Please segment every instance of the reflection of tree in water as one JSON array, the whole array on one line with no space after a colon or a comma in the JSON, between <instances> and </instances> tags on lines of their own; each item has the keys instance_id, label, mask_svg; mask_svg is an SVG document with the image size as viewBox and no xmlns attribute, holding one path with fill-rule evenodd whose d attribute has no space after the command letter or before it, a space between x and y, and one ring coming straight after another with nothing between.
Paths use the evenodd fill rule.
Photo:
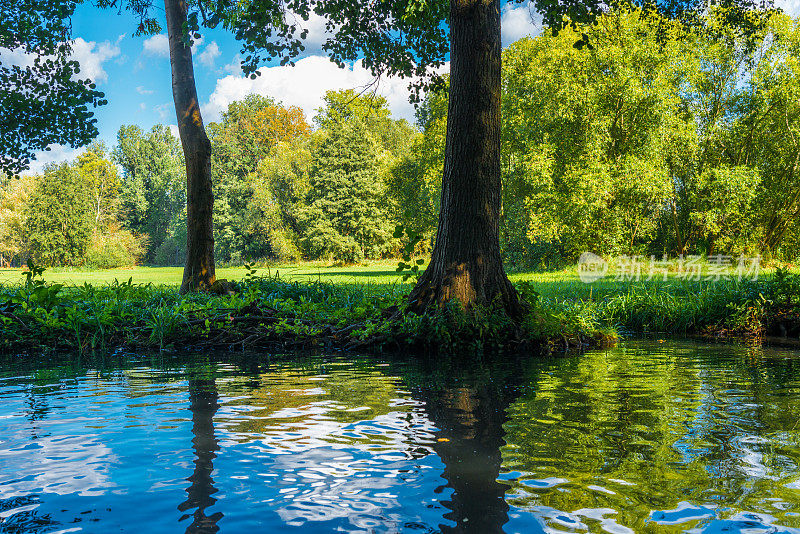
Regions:
<instances>
[{"instance_id":1,"label":"reflection of tree in water","mask_svg":"<svg viewBox=\"0 0 800 534\"><path fill-rule=\"evenodd\" d=\"M470 532L489 534L501 531L508 518L503 486L498 482L506 407L518 396L517 385L526 375L519 362L434 361L398 360L376 367L375 362L330 363L298 372L292 364L279 364L270 369L260 369L257 375L224 381L225 397L246 399L240 407L237 402L226 402L225 413L219 418L216 433L242 445L257 439L260 446L291 452L263 459L271 472L292 475L279 478L285 504L276 508L283 521L336 522L350 515L349 526L355 529L364 522L377 521L385 527L398 526L397 518L384 516L391 509L406 506L397 501L404 479L413 487L422 473L405 472L402 468L435 452L446 466L440 474L447 482L424 497L438 497L446 512L419 514L423 523L446 532ZM207 471L201 470L202 448L194 444L198 459L190 495L207 486L211 490L201 494L209 499L204 508L213 504L211 480L204 487L198 474L210 475L216 440L207 458ZM413 400L397 402L404 394L395 389L402 383L409 387ZM198 392L193 392L193 420L198 424ZM210 425L213 410L207 413L209 436L215 435ZM407 454L405 461L398 460L394 451ZM356 479L354 469L371 476ZM215 404L216 399L207 399L206 404ZM296 435L287 441L287 431ZM432 434L431 421L438 430Z\"/></svg>"},{"instance_id":2,"label":"reflection of tree in water","mask_svg":"<svg viewBox=\"0 0 800 534\"><path fill-rule=\"evenodd\" d=\"M411 387L413 395L426 403L425 411L439 430L434 450L445 465L442 475L453 492L449 499L442 502L450 511L444 517L456 523L455 527L441 525L442 532L465 532L487 534L502 532L503 526L508 520L508 506L505 500L506 486L498 482L501 463L501 447L505 444L503 424L507 419L506 409L519 395L519 386L525 374L520 361L486 362L465 361L444 363L440 362L426 364L422 370L413 370L404 377Z\"/></svg>"},{"instance_id":3,"label":"reflection of tree in water","mask_svg":"<svg viewBox=\"0 0 800 534\"><path fill-rule=\"evenodd\" d=\"M220 449L214 428L213 419L219 407L219 395L214 379L191 379L189 383L190 407L192 418L193 449L195 456L193 473L187 480L192 484L186 489L187 499L177 507L182 513L195 508L192 523L186 529L186 533L213 533L219 530L217 523L224 515L220 512L207 516L205 511L217 502L213 496L217 491L212 476L214 459ZM185 514L180 520L190 517Z\"/></svg>"},{"instance_id":4,"label":"reflection of tree in water","mask_svg":"<svg viewBox=\"0 0 800 534\"><path fill-rule=\"evenodd\" d=\"M627 347L605 352L593 352L558 362L532 382L528 391L510 407L507 444L503 451L505 465L523 473L510 482L509 504L530 511L557 528L617 529L644 532L667 527L653 524L661 520L676 521L675 531L693 527L690 517L693 513L701 523L711 517L730 519L738 513L759 513L780 517L784 506L793 507L798 495L791 489L799 460L795 446L799 435L795 418L784 416L798 411L790 396L780 394L781 385L798 381L792 362L771 362L748 356L730 347L672 345L663 348L649 344L629 343ZM798 526L797 517L786 514L779 521L785 525Z\"/></svg>"}]
</instances>

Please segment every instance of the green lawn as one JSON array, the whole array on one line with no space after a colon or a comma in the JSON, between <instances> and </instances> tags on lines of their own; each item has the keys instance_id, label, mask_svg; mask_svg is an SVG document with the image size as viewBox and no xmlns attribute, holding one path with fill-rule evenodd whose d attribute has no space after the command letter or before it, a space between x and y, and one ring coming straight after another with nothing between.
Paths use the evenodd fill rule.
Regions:
<instances>
[{"instance_id":1,"label":"green lawn","mask_svg":"<svg viewBox=\"0 0 800 534\"><path fill-rule=\"evenodd\" d=\"M400 282L401 278L395 272L396 262L392 263L378 263L365 266L332 267L321 264L305 264L278 266L257 269L257 275L275 274L277 271L282 279L302 281L321 280L342 283L367 283L390 284ZM141 284L151 283L155 285L180 285L182 277L183 267L136 267L93 271L85 270L48 269L43 276L49 282L60 283L68 285L81 285L85 282L92 284L101 284L110 283L115 280L126 281L131 278L134 283ZM244 267L216 268L217 278L240 280L247 274ZM0 283L11 284L22 282L22 269L0 269Z\"/></svg>"},{"instance_id":2,"label":"green lawn","mask_svg":"<svg viewBox=\"0 0 800 534\"><path fill-rule=\"evenodd\" d=\"M667 282L660 280L635 282L625 281L616 281L610 276L591 284L581 282L574 267L565 270L553 272L532 272L512 273L508 276L513 282L530 281L535 289L545 297L583 299L624 292L635 286L657 289L664 286L685 285L681 279L672 274ZM282 279L290 281L323 281L341 284L372 284L389 285L402 283L402 278L395 272L396 262L386 261L357 266L334 267L320 262L266 267L257 269L257 276L278 274ZM68 285L81 285L85 282L95 285L103 285L117 280L126 281L130 278L137 284L170 285L179 286L183 269L179 267L136 267L93 271L88 270L48 269L44 275L46 281ZM240 280L246 275L245 267L217 268L217 278ZM0 284L15 284L23 281L21 269L0 269ZM768 276L771 272L766 270L761 273ZM709 285L715 282L707 282L699 285Z\"/></svg>"}]
</instances>

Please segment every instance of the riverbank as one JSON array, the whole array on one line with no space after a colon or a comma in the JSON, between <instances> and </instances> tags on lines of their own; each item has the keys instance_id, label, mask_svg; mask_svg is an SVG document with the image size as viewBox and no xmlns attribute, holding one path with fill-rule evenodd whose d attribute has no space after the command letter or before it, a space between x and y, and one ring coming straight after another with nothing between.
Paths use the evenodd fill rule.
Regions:
<instances>
[{"instance_id":1,"label":"riverbank","mask_svg":"<svg viewBox=\"0 0 800 534\"><path fill-rule=\"evenodd\" d=\"M616 334L564 308L554 313L535 304L523 321L515 322L488 309L468 314L452 307L430 317L401 313L410 284L336 284L324 281L292 282L276 276L257 276L250 271L242 281L222 285L217 293L179 295L175 287L115 281L104 285L65 286L49 283L33 275L24 285L0 286L0 350L7 352L48 349L84 352L107 351L117 347L157 349L175 348L203 350L292 350L314 348L350 350L411 350L445 352L482 351L547 351L601 346L613 343Z\"/></svg>"},{"instance_id":2,"label":"riverbank","mask_svg":"<svg viewBox=\"0 0 800 534\"><path fill-rule=\"evenodd\" d=\"M357 282L337 283L322 278L290 281L274 271L264 277L253 271L244 271L244 280L230 284L216 294L179 295L175 286L115 281L108 284L69 286L47 282L40 276L32 276L24 284L0 285L0 351L13 352L48 349L84 352L107 351L117 348L224 350L289 350L315 348L381 351L403 350L449 352L511 351L544 352L611 345L619 335L645 334L702 336L707 338L760 340L778 338L790 341L800 339L800 276L783 271L755 280L694 281L673 277L666 280L632 281L601 280L590 284L580 282L573 273L545 273L537 279L517 279L516 285L532 308L528 315L517 323L491 310L480 310L467 314L453 307L431 317L400 313L412 284L394 283Z\"/></svg>"}]
</instances>

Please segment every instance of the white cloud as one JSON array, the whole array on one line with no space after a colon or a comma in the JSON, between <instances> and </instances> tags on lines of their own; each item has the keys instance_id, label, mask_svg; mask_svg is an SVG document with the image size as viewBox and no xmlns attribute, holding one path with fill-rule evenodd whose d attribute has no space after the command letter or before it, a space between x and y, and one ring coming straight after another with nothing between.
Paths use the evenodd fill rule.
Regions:
<instances>
[{"instance_id":1,"label":"white cloud","mask_svg":"<svg viewBox=\"0 0 800 534\"><path fill-rule=\"evenodd\" d=\"M141 111L145 111L147 107L145 103L143 102L139 104L139 107Z\"/></svg>"},{"instance_id":2,"label":"white cloud","mask_svg":"<svg viewBox=\"0 0 800 534\"><path fill-rule=\"evenodd\" d=\"M170 115L173 110L173 104L167 103L154 106L153 110L158 114L161 120L165 119ZM171 114L174 116L174 113Z\"/></svg>"},{"instance_id":3,"label":"white cloud","mask_svg":"<svg viewBox=\"0 0 800 534\"><path fill-rule=\"evenodd\" d=\"M800 0L777 0L775 3L775 7L783 9L786 13L792 17L797 17L800 13Z\"/></svg>"},{"instance_id":4,"label":"white cloud","mask_svg":"<svg viewBox=\"0 0 800 534\"><path fill-rule=\"evenodd\" d=\"M146 39L143 43L143 49L146 54L162 57L169 57L169 43L167 35L163 34L157 34Z\"/></svg>"},{"instance_id":5,"label":"white cloud","mask_svg":"<svg viewBox=\"0 0 800 534\"><path fill-rule=\"evenodd\" d=\"M237 53L229 64L223 66L222 70L230 74L237 76L241 74L241 68L242 60L241 56Z\"/></svg>"},{"instance_id":6,"label":"white cloud","mask_svg":"<svg viewBox=\"0 0 800 534\"><path fill-rule=\"evenodd\" d=\"M93 41L88 42L81 38L77 38L72 45L72 58L80 63L81 69L79 76L82 80L88 78L96 82L102 82L107 81L108 76L103 67L103 63L111 59L120 55L119 38L113 45L110 41L105 41L99 44Z\"/></svg>"},{"instance_id":7,"label":"white cloud","mask_svg":"<svg viewBox=\"0 0 800 534\"><path fill-rule=\"evenodd\" d=\"M199 61L204 65L208 67L213 67L215 61L221 54L220 50L216 42L214 40L206 46L204 51L198 56Z\"/></svg>"},{"instance_id":8,"label":"white cloud","mask_svg":"<svg viewBox=\"0 0 800 534\"><path fill-rule=\"evenodd\" d=\"M214 91L203 108L204 119L208 122L217 120L230 103L242 99L249 94L254 93L272 97L286 105L301 107L309 121L323 105L323 97L326 91L344 89L362 89L375 80L370 72L358 61L348 68L340 69L325 56L310 56L297 61L295 67L289 66L261 67L261 75L254 80L240 75L229 75L218 80ZM408 79L392 78L382 78L376 92L387 100L390 109L395 118L405 118L413 122L415 109L409 102Z\"/></svg>"},{"instance_id":9,"label":"white cloud","mask_svg":"<svg viewBox=\"0 0 800 534\"><path fill-rule=\"evenodd\" d=\"M149 95L154 93L154 91L149 89L147 89L143 86L140 86L136 87L137 94L138 93L142 95Z\"/></svg>"},{"instance_id":10,"label":"white cloud","mask_svg":"<svg viewBox=\"0 0 800 534\"><path fill-rule=\"evenodd\" d=\"M175 138L180 139L178 126L174 124L170 124L168 125L167 125L171 133Z\"/></svg>"},{"instance_id":11,"label":"white cloud","mask_svg":"<svg viewBox=\"0 0 800 534\"><path fill-rule=\"evenodd\" d=\"M60 163L73 160L84 149L74 149L67 146L59 145L51 145L49 151L40 151L35 154L36 159L31 161L30 170L22 174L40 174L46 165L52 163Z\"/></svg>"},{"instance_id":12,"label":"white cloud","mask_svg":"<svg viewBox=\"0 0 800 534\"><path fill-rule=\"evenodd\" d=\"M103 67L104 62L121 55L119 44L124 36L120 36L115 42L105 41L98 43L94 41L87 41L79 37L72 42L72 49L71 58L80 64L80 71L76 77L80 79L89 79L99 83L107 81L108 76ZM20 48L11 50L4 48L0 48L0 62L9 65L16 65L24 68L32 66L36 55L26 53Z\"/></svg>"},{"instance_id":13,"label":"white cloud","mask_svg":"<svg viewBox=\"0 0 800 534\"><path fill-rule=\"evenodd\" d=\"M524 37L537 35L542 31L541 16L535 10L532 3L527 2L522 4L517 5L513 3L508 3L504 6L501 17L502 33L502 45L505 47Z\"/></svg>"}]
</instances>

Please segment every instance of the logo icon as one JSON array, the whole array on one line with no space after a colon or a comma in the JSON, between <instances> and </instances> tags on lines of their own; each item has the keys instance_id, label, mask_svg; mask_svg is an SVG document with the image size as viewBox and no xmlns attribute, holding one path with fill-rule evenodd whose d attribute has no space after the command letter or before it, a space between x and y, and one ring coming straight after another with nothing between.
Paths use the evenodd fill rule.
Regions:
<instances>
[{"instance_id":1,"label":"logo icon","mask_svg":"<svg viewBox=\"0 0 800 534\"><path fill-rule=\"evenodd\" d=\"M606 276L608 272L609 266L607 261L601 257L590 252L585 252L581 254L578 263L578 276L582 283L592 283Z\"/></svg>"}]
</instances>

